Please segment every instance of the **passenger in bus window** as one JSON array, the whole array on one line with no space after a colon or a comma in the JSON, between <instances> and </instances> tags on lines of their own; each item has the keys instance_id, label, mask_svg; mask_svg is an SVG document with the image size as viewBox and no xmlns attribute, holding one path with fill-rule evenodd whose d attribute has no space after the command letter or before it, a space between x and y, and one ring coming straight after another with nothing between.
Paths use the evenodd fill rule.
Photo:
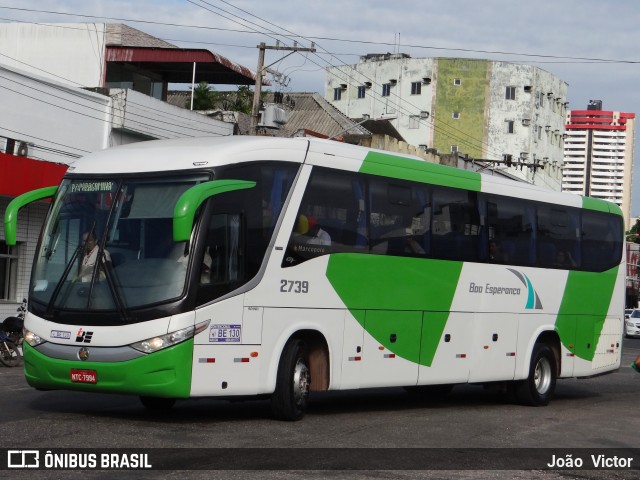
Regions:
<instances>
[{"instance_id":1,"label":"passenger in bus window","mask_svg":"<svg viewBox=\"0 0 640 480\"><path fill-rule=\"evenodd\" d=\"M304 243L314 245L331 246L331 238L329 234L321 228L314 216L299 215L294 235L295 241L299 243Z\"/></svg>"},{"instance_id":2,"label":"passenger in bus window","mask_svg":"<svg viewBox=\"0 0 640 480\"><path fill-rule=\"evenodd\" d=\"M331 246L331 238L329 234L324 230L320 226L315 217L311 216L308 219L309 231L308 231L310 238L307 242L307 244Z\"/></svg>"},{"instance_id":3,"label":"passenger in bus window","mask_svg":"<svg viewBox=\"0 0 640 480\"><path fill-rule=\"evenodd\" d=\"M85 244L85 254L83 257L79 275L80 282L90 282L93 274L93 270L96 263L97 257L99 252L99 248L95 236L94 232L85 232L83 235L83 241ZM102 250L103 255L99 273L99 280L104 280L106 277L105 268L110 268L111 264L111 258L109 252L105 249Z\"/></svg>"},{"instance_id":4,"label":"passenger in bus window","mask_svg":"<svg viewBox=\"0 0 640 480\"><path fill-rule=\"evenodd\" d=\"M406 229L410 234L404 238L404 242L405 246L404 248L405 252L414 255L425 255L425 250L416 239L411 229Z\"/></svg>"},{"instance_id":5,"label":"passenger in bus window","mask_svg":"<svg viewBox=\"0 0 640 480\"><path fill-rule=\"evenodd\" d=\"M501 250L500 243L495 240L490 240L488 246L489 258L489 262L493 262L500 263L507 262L504 254Z\"/></svg>"},{"instance_id":6,"label":"passenger in bus window","mask_svg":"<svg viewBox=\"0 0 640 480\"><path fill-rule=\"evenodd\" d=\"M556 255L556 258L554 264L555 267L566 268L572 268L576 267L576 263L573 259L569 251L559 250Z\"/></svg>"}]
</instances>

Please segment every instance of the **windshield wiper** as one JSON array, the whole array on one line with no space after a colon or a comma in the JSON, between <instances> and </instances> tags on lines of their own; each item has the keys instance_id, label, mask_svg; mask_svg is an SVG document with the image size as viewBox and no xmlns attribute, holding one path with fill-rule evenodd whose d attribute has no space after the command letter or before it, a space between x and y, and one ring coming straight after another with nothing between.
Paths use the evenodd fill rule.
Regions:
<instances>
[{"instance_id":1,"label":"windshield wiper","mask_svg":"<svg viewBox=\"0 0 640 480\"><path fill-rule=\"evenodd\" d=\"M80 251L84 251L86 242L82 244L77 247L66 266L55 288L47 305L46 312L47 315L50 316L52 312L55 301L60 293L68 276L70 271L79 255Z\"/></svg>"},{"instance_id":2,"label":"windshield wiper","mask_svg":"<svg viewBox=\"0 0 640 480\"><path fill-rule=\"evenodd\" d=\"M66 266L55 288L47 305L46 312L47 316L51 316L55 302L63 287L67 277L80 253L85 251L89 235L87 235L83 242L77 247ZM93 233L96 225L95 220L89 231ZM69 293L72 289L68 289Z\"/></svg>"}]
</instances>

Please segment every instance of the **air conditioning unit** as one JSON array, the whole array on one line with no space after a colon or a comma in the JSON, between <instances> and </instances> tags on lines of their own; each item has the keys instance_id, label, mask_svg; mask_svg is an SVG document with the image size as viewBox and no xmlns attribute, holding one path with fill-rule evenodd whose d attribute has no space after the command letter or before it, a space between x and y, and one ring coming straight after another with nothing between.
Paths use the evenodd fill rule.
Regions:
<instances>
[{"instance_id":1,"label":"air conditioning unit","mask_svg":"<svg viewBox=\"0 0 640 480\"><path fill-rule=\"evenodd\" d=\"M276 129L280 129L283 125L287 123L289 118L289 111L276 104L266 104L264 111L262 111L260 127Z\"/></svg>"},{"instance_id":2,"label":"air conditioning unit","mask_svg":"<svg viewBox=\"0 0 640 480\"><path fill-rule=\"evenodd\" d=\"M528 118L523 118L522 121L522 125L525 126L530 126L531 120Z\"/></svg>"}]
</instances>

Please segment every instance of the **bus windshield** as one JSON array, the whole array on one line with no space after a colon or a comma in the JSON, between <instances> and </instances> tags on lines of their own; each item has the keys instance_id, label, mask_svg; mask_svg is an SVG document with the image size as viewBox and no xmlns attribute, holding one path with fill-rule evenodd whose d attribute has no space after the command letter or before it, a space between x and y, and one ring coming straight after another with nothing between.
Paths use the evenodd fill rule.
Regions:
<instances>
[{"instance_id":1,"label":"bus windshield","mask_svg":"<svg viewBox=\"0 0 640 480\"><path fill-rule=\"evenodd\" d=\"M127 178L65 179L62 183L43 232L40 248L36 255L31 287L30 298L48 312L64 310L120 311L168 301L181 296L185 287L186 274L189 257L185 242L173 242L173 209L181 194L194 185L208 179L202 176L141 179Z\"/></svg>"}]
</instances>

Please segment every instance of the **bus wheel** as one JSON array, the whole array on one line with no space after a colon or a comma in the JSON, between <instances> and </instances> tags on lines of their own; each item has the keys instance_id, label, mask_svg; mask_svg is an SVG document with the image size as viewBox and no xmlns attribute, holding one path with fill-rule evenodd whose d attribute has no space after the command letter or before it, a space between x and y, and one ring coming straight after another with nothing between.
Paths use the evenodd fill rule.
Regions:
<instances>
[{"instance_id":1,"label":"bus wheel","mask_svg":"<svg viewBox=\"0 0 640 480\"><path fill-rule=\"evenodd\" d=\"M144 407L150 410L158 411L161 410L168 410L172 408L176 401L174 398L156 397L141 396L140 400Z\"/></svg>"},{"instance_id":2,"label":"bus wheel","mask_svg":"<svg viewBox=\"0 0 640 480\"><path fill-rule=\"evenodd\" d=\"M546 406L549 402L554 392L556 383L556 364L554 355L550 348L544 343L536 343L533 350L528 379L521 381L515 383L515 392L518 402L524 405L537 406Z\"/></svg>"},{"instance_id":3,"label":"bus wheel","mask_svg":"<svg viewBox=\"0 0 640 480\"><path fill-rule=\"evenodd\" d=\"M281 420L294 421L301 419L305 414L307 405L311 379L308 361L307 347L304 341L299 339L290 339L285 346L279 363L275 390L271 398L271 406L274 417Z\"/></svg>"}]
</instances>

